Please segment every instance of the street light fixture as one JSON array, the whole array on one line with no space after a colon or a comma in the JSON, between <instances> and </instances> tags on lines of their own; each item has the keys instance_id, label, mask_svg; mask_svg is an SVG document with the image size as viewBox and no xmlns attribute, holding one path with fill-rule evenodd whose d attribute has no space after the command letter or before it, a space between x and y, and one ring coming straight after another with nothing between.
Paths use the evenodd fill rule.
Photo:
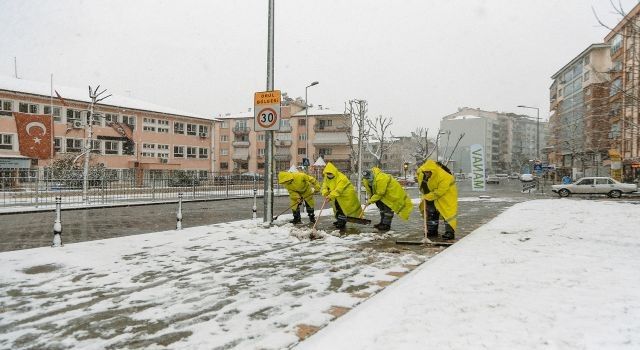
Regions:
<instances>
[{"instance_id":1,"label":"street light fixture","mask_svg":"<svg viewBox=\"0 0 640 350\"><path fill-rule=\"evenodd\" d=\"M539 108L537 107L533 107L522 105L521 105L516 106L522 108L534 109L537 111L536 124L536 159L540 161L539 135L540 133L539 130L540 123L539 112Z\"/></svg>"},{"instance_id":2,"label":"street light fixture","mask_svg":"<svg viewBox=\"0 0 640 350\"><path fill-rule=\"evenodd\" d=\"M308 101L308 88L319 84L319 82L318 81L314 81L309 85L305 87L305 119L306 133L306 137L305 158L309 159L308 155L309 147L309 131L308 114L308 110L309 106Z\"/></svg>"}]
</instances>

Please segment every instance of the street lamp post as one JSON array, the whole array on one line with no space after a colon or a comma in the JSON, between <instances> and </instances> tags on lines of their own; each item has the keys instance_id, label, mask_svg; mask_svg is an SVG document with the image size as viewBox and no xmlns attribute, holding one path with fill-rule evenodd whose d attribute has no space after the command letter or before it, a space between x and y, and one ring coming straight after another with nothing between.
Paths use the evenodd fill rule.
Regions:
<instances>
[{"instance_id":1,"label":"street lamp post","mask_svg":"<svg viewBox=\"0 0 640 350\"><path fill-rule=\"evenodd\" d=\"M309 132L308 113L308 106L309 108L308 99L308 88L316 85L320 83L318 81L314 81L309 85L305 87L305 114L306 136L305 158L309 159L308 155L309 147Z\"/></svg>"},{"instance_id":2,"label":"street lamp post","mask_svg":"<svg viewBox=\"0 0 640 350\"><path fill-rule=\"evenodd\" d=\"M534 109L537 111L536 122L536 159L540 161L539 134L540 136L539 126L540 128L539 108L537 107L531 107L523 105L518 105L517 107L523 108Z\"/></svg>"}]
</instances>

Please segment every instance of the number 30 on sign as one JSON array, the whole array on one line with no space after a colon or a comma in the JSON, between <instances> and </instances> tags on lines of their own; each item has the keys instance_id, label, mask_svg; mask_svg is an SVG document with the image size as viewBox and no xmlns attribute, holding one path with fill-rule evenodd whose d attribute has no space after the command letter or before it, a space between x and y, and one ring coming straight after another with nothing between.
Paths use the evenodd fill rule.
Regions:
<instances>
[{"instance_id":1,"label":"number 30 on sign","mask_svg":"<svg viewBox=\"0 0 640 350\"><path fill-rule=\"evenodd\" d=\"M281 109L280 110L281 94L279 90L275 90L273 91L259 92L255 93L254 106L254 130L258 131L275 130L279 130L279 124Z\"/></svg>"}]
</instances>

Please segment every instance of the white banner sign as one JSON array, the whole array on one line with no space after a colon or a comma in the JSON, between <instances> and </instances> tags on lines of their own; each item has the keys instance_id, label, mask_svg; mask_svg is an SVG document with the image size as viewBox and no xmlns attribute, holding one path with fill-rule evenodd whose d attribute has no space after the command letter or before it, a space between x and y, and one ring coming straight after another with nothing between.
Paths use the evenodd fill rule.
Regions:
<instances>
[{"instance_id":1,"label":"white banner sign","mask_svg":"<svg viewBox=\"0 0 640 350\"><path fill-rule=\"evenodd\" d=\"M483 146L478 144L470 145L470 155L472 175L472 191L485 191L485 165L484 150Z\"/></svg>"}]
</instances>

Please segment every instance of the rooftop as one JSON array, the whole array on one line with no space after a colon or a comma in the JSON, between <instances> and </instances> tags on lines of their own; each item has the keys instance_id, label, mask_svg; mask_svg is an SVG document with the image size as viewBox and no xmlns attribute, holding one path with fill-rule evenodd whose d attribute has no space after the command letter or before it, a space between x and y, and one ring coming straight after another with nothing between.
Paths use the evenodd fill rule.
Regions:
<instances>
[{"instance_id":1,"label":"rooftop","mask_svg":"<svg viewBox=\"0 0 640 350\"><path fill-rule=\"evenodd\" d=\"M113 95L98 104L99 105L153 112L204 119L213 119L207 117L162 106L156 105L152 103L118 95ZM47 97L51 96L51 84L27 80L4 76L0 76L0 90L32 94ZM52 88L61 95L63 99L72 101L89 103L90 100L88 92L88 88L82 89L58 85L54 83Z\"/></svg>"},{"instance_id":2,"label":"rooftop","mask_svg":"<svg viewBox=\"0 0 640 350\"><path fill-rule=\"evenodd\" d=\"M334 115L338 115L340 116L344 114L343 112L338 112L322 106L323 105L319 105L315 106L312 106L308 108L308 115L311 116L319 116ZM293 117L303 116L307 115L306 114L304 109L294 114Z\"/></svg>"}]
</instances>

